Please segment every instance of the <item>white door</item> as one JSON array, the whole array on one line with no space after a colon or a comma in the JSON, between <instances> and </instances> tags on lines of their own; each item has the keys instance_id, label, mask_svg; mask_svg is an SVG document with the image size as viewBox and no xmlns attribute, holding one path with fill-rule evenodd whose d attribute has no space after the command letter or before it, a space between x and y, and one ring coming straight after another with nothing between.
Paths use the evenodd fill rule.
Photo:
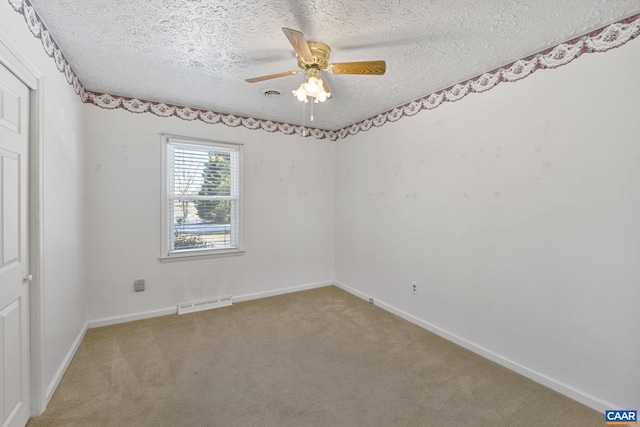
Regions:
<instances>
[{"instance_id":1,"label":"white door","mask_svg":"<svg viewBox=\"0 0 640 427\"><path fill-rule=\"evenodd\" d=\"M25 427L30 413L29 371L28 274L27 225L28 221L27 206L28 124L29 92L26 86L0 64L0 425L4 427Z\"/></svg>"}]
</instances>

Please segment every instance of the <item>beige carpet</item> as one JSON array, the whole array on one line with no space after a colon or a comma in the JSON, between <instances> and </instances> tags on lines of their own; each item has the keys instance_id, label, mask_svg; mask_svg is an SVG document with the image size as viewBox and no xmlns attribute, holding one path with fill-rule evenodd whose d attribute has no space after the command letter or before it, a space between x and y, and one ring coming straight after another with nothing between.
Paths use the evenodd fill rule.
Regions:
<instances>
[{"instance_id":1,"label":"beige carpet","mask_svg":"<svg viewBox=\"0 0 640 427\"><path fill-rule=\"evenodd\" d=\"M236 304L230 307L180 316L175 315L89 330L45 413L29 422L28 426L296 426L492 426L550 426L603 427L603 415L476 355L334 287L318 289Z\"/></svg>"}]
</instances>

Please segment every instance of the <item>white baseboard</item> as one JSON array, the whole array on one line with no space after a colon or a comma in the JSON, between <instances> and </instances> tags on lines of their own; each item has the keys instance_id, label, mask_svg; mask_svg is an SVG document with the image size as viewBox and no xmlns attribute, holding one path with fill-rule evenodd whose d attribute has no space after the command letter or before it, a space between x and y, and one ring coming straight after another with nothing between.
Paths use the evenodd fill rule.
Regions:
<instances>
[{"instance_id":1,"label":"white baseboard","mask_svg":"<svg viewBox=\"0 0 640 427\"><path fill-rule=\"evenodd\" d=\"M584 405L604 414L605 410L610 409L621 409L618 406L562 382L556 380L502 356L477 344L460 337L445 330L431 323L427 322L386 303L382 302L351 287L343 283L336 281L333 283L338 287L368 302L373 298L373 303L381 308L456 344L534 381L570 398Z\"/></svg>"},{"instance_id":2,"label":"white baseboard","mask_svg":"<svg viewBox=\"0 0 640 427\"><path fill-rule=\"evenodd\" d=\"M168 315L177 314L177 302L175 306L167 308L144 312L122 315L93 320L88 323L88 329L99 327L106 326ZM333 285L334 281L319 282L301 285L256 293L241 295L231 296L234 303L279 295L306 290Z\"/></svg>"},{"instance_id":3,"label":"white baseboard","mask_svg":"<svg viewBox=\"0 0 640 427\"><path fill-rule=\"evenodd\" d=\"M43 413L58 386L77 351L88 329L88 325L86 322L76 337L51 381L46 388L44 397L45 399L42 409Z\"/></svg>"},{"instance_id":4,"label":"white baseboard","mask_svg":"<svg viewBox=\"0 0 640 427\"><path fill-rule=\"evenodd\" d=\"M334 285L334 281L326 281L324 282L319 282L295 286L286 288L282 288L274 290L255 293L235 296L233 296L233 301L234 303L280 295L307 290Z\"/></svg>"},{"instance_id":5,"label":"white baseboard","mask_svg":"<svg viewBox=\"0 0 640 427\"><path fill-rule=\"evenodd\" d=\"M90 321L88 325L88 329L112 325L129 322L151 318L174 314L178 312L177 305L168 308L136 313L109 317Z\"/></svg>"}]
</instances>

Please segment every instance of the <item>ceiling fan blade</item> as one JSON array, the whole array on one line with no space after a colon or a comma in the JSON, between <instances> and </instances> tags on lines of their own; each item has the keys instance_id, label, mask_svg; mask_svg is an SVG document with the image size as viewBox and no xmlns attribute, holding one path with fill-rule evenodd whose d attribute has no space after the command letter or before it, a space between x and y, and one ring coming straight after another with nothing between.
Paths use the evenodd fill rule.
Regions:
<instances>
[{"instance_id":1,"label":"ceiling fan blade","mask_svg":"<svg viewBox=\"0 0 640 427\"><path fill-rule=\"evenodd\" d=\"M298 55L302 58L308 61L314 60L312 55L304 35L302 32L296 30L283 27L282 30L289 41Z\"/></svg>"},{"instance_id":2,"label":"ceiling fan blade","mask_svg":"<svg viewBox=\"0 0 640 427\"><path fill-rule=\"evenodd\" d=\"M303 71L298 70L294 70L292 71L288 71L275 74L267 75L253 78L247 79L245 81L250 83L254 83L266 80L298 74L302 72Z\"/></svg>"},{"instance_id":3,"label":"ceiling fan blade","mask_svg":"<svg viewBox=\"0 0 640 427\"><path fill-rule=\"evenodd\" d=\"M375 75L381 75L385 74L386 68L386 62L382 60L377 61L346 62L341 63L329 64L326 71L333 74L352 74Z\"/></svg>"}]
</instances>

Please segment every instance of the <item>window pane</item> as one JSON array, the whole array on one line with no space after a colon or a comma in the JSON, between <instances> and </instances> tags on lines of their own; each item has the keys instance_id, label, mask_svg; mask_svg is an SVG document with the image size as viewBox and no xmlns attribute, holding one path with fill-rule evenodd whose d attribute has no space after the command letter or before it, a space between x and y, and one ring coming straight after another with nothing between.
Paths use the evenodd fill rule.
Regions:
<instances>
[{"instance_id":1,"label":"window pane","mask_svg":"<svg viewBox=\"0 0 640 427\"><path fill-rule=\"evenodd\" d=\"M230 188L231 180L230 153L217 153L212 151L209 152L207 161L204 165L202 173L202 183L199 195L212 196L227 196L231 195Z\"/></svg>"},{"instance_id":2,"label":"window pane","mask_svg":"<svg viewBox=\"0 0 640 427\"><path fill-rule=\"evenodd\" d=\"M223 151L215 151L206 147L175 146L173 159L174 169L174 195L231 196L231 156L229 152Z\"/></svg>"},{"instance_id":3,"label":"window pane","mask_svg":"<svg viewBox=\"0 0 640 427\"><path fill-rule=\"evenodd\" d=\"M207 151L188 149L187 147L175 146L173 153L173 193L177 195L196 195L200 189L202 182L202 172L204 168L204 164L208 158Z\"/></svg>"},{"instance_id":4,"label":"window pane","mask_svg":"<svg viewBox=\"0 0 640 427\"><path fill-rule=\"evenodd\" d=\"M173 244L174 250L205 249L226 248L231 247L231 226L230 222L231 208L229 201L195 201L175 200L174 205L174 229ZM210 218L219 218L214 221ZM202 203L208 203L204 207Z\"/></svg>"},{"instance_id":5,"label":"window pane","mask_svg":"<svg viewBox=\"0 0 640 427\"><path fill-rule=\"evenodd\" d=\"M230 224L230 218L231 214L230 201L226 200L217 200L213 201L209 200L196 200L194 203L198 216L202 221L215 224Z\"/></svg>"}]
</instances>

